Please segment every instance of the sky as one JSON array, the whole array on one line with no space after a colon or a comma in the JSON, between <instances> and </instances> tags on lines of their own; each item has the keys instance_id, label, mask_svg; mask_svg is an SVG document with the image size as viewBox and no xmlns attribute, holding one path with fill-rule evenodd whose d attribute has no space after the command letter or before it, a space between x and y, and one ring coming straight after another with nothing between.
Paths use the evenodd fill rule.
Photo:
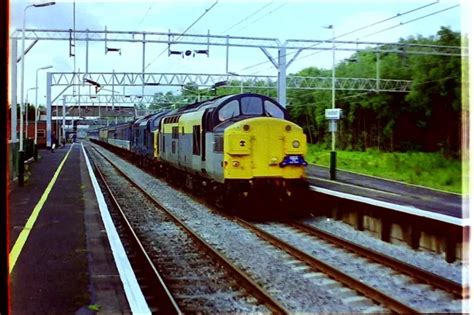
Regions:
<instances>
[{"instance_id":1,"label":"sky","mask_svg":"<svg viewBox=\"0 0 474 315\"><path fill-rule=\"evenodd\" d=\"M329 1L315 0L311 1L271 0L260 1L241 0L172 0L148 2L142 1L104 1L100 2L84 0L75 2L75 30L96 30L127 31L171 32L191 34L205 34L276 38L283 42L290 39L330 40L333 32L325 27L333 25L337 40L392 42L411 36L433 36L443 26L465 33L469 30L468 2L450 0L372 1ZM149 44L146 49L147 72L160 73L207 73L226 74L226 48L211 46L209 56L203 55L184 58L176 55L168 56L165 44ZM52 64L52 69L40 72L38 96L40 105L45 103L46 71L74 72L74 58L69 57L69 41L39 41L25 57L25 99L28 89L34 88L36 69ZM108 47L121 48L121 54L109 52L106 56L103 42L89 43L89 72L142 72L142 44L120 43L109 43ZM72 1L58 1L54 6L28 9L25 21L26 28L66 30L73 28L74 5ZM260 49L252 48L230 48L229 71L243 75L277 75L277 71ZM314 66L328 69L332 68L332 53L328 51L312 52L302 52L287 70L288 75L310 66ZM22 28L24 8L30 4L43 1L11 1L10 14L10 32ZM85 42L76 42L76 70L85 71ZM156 92L176 91L175 87L155 86L146 88L145 94L151 95ZM336 63L350 56L351 52L336 52ZM195 46L175 45L174 50L199 49ZM141 93L141 88L126 90L126 94ZM339 36L363 27L367 28L345 36ZM62 88L54 87L53 97L61 92ZM34 91L30 90L28 98L34 100ZM18 84L18 100L19 102L20 78ZM276 57L277 51L273 50L271 54ZM17 49L21 52L21 40ZM26 41L25 47L29 47L30 41ZM18 63L18 74L20 74L20 63ZM437 13L452 6L456 7ZM89 92L81 89L82 94Z\"/></svg>"}]
</instances>

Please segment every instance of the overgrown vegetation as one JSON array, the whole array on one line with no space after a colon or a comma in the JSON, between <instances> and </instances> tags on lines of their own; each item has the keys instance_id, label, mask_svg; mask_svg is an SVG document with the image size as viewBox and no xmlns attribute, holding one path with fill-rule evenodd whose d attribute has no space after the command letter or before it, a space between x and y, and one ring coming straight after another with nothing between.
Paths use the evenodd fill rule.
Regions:
<instances>
[{"instance_id":1,"label":"overgrown vegetation","mask_svg":"<svg viewBox=\"0 0 474 315\"><path fill-rule=\"evenodd\" d=\"M447 158L442 154L438 152L431 153L425 152L384 152L374 149L370 149L364 152L358 151L337 151L337 169L355 172L363 174L401 181L412 184L419 185L452 192L461 193L462 189L461 163L458 159ZM316 165L329 167L329 160L330 150L326 149L320 145L309 145L308 150L307 161Z\"/></svg>"}]
</instances>

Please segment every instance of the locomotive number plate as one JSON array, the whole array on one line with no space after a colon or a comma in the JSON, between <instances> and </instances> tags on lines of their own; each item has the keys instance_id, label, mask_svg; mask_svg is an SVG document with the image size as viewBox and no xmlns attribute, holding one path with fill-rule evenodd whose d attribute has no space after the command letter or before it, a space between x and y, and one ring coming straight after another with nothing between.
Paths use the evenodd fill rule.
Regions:
<instances>
[{"instance_id":1,"label":"locomotive number plate","mask_svg":"<svg viewBox=\"0 0 474 315\"><path fill-rule=\"evenodd\" d=\"M302 166L306 166L307 164L307 163L301 155L286 155L283 160L280 164L281 167L284 167L290 165Z\"/></svg>"}]
</instances>

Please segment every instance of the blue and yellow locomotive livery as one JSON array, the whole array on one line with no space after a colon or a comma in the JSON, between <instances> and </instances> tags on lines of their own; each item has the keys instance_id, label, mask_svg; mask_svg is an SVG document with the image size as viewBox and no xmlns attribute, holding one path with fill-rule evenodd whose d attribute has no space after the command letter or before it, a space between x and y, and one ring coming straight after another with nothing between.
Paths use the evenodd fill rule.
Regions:
<instances>
[{"instance_id":1,"label":"blue and yellow locomotive livery","mask_svg":"<svg viewBox=\"0 0 474 315\"><path fill-rule=\"evenodd\" d=\"M146 142L151 148L138 150L135 140L131 140L130 150L143 158L145 152L153 152L154 169L158 170L169 178L191 190L209 193L214 196L218 204L225 204L227 200L233 205L250 200L252 204L257 200L264 202L290 200L298 197L298 193L306 186L304 168L306 164L304 158L307 148L306 137L301 128L290 121L286 110L271 98L259 94L246 93L216 97L207 101L191 104L179 109L147 117L131 125L146 125L147 121L151 121L148 128L150 135L147 139L154 139Z\"/></svg>"}]
</instances>

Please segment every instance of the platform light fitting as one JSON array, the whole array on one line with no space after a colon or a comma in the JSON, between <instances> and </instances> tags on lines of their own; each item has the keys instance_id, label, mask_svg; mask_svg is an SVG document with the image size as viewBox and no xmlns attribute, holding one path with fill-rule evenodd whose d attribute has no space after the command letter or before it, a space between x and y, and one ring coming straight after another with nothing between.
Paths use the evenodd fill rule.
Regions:
<instances>
[{"instance_id":1,"label":"platform light fitting","mask_svg":"<svg viewBox=\"0 0 474 315\"><path fill-rule=\"evenodd\" d=\"M34 7L44 7L54 5L57 3L55 2L46 2L48 3L33 4Z\"/></svg>"}]
</instances>

